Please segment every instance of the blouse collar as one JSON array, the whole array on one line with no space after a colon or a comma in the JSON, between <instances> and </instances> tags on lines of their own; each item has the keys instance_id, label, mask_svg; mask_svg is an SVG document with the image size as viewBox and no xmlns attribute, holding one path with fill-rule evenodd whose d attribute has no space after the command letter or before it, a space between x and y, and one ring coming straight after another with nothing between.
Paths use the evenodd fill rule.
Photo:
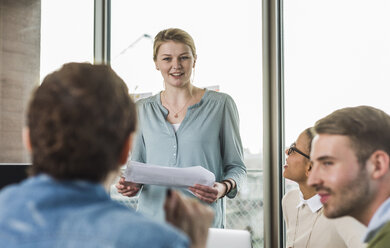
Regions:
<instances>
[{"instance_id":1,"label":"blouse collar","mask_svg":"<svg viewBox=\"0 0 390 248\"><path fill-rule=\"evenodd\" d=\"M317 194L310 198L306 200L303 197L303 195L301 191L299 191L299 197L300 201L296 208L298 208L306 204L310 209L313 213L317 212L318 210L322 208L322 204L320 200L320 196Z\"/></svg>"}]
</instances>

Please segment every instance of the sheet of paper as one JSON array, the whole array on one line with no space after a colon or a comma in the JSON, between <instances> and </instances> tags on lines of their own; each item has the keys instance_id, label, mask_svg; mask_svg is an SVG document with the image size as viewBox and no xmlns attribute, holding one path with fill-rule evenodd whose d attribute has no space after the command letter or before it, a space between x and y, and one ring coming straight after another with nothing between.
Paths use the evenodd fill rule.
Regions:
<instances>
[{"instance_id":1,"label":"sheet of paper","mask_svg":"<svg viewBox=\"0 0 390 248\"><path fill-rule=\"evenodd\" d=\"M200 166L194 166L183 168L171 167L167 167L148 164L132 161L130 161L124 173L125 180L137 183L177 187L188 187L193 185L198 184L209 186L213 185L215 181L215 175L211 172L204 168Z\"/></svg>"}]
</instances>

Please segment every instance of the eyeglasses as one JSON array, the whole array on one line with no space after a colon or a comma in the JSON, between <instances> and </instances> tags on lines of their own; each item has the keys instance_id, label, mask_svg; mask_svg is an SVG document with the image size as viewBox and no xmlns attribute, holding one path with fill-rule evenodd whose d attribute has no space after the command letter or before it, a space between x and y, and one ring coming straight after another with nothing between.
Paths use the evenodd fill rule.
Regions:
<instances>
[{"instance_id":1,"label":"eyeglasses","mask_svg":"<svg viewBox=\"0 0 390 248\"><path fill-rule=\"evenodd\" d=\"M289 155L293 153L294 152L296 152L305 157L308 159L310 159L310 156L304 153L297 148L296 147L295 145L297 144L293 143L289 148L287 152L287 155Z\"/></svg>"}]
</instances>

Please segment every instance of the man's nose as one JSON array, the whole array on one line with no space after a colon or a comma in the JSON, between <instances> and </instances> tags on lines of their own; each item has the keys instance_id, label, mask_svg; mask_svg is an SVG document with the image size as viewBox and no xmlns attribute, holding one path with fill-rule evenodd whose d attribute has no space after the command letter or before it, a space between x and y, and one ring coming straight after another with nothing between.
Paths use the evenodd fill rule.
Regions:
<instances>
[{"instance_id":1,"label":"man's nose","mask_svg":"<svg viewBox=\"0 0 390 248\"><path fill-rule=\"evenodd\" d=\"M320 172L318 168L318 166L314 166L314 164L313 164L310 171L307 182L308 185L313 187L318 185L319 183L320 185Z\"/></svg>"}]
</instances>

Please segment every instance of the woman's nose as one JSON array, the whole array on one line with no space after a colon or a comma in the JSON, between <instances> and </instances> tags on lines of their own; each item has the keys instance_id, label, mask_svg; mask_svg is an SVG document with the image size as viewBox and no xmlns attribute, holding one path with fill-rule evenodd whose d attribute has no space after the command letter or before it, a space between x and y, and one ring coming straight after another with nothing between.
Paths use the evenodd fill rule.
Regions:
<instances>
[{"instance_id":1,"label":"woman's nose","mask_svg":"<svg viewBox=\"0 0 390 248\"><path fill-rule=\"evenodd\" d=\"M177 59L173 61L173 68L175 69L177 69L181 68L181 64L179 59Z\"/></svg>"}]
</instances>

